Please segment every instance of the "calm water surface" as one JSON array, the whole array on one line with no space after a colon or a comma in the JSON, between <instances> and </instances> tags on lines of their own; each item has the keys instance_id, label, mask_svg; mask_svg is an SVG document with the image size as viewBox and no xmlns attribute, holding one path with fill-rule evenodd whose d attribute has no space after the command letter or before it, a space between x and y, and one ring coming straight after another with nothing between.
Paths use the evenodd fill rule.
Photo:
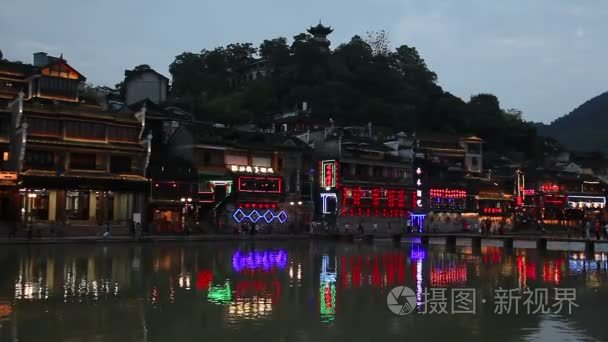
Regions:
<instances>
[{"instance_id":1,"label":"calm water surface","mask_svg":"<svg viewBox=\"0 0 608 342\"><path fill-rule=\"evenodd\" d=\"M479 250L463 245L450 250L438 244L427 248L415 243L405 242L397 246L390 242L340 244L307 242L289 242L108 245L3 246L0 252L0 341L190 341L377 341L402 339L438 341L608 341L608 284L606 254L585 255L571 252L549 252L544 254L522 249L506 253L500 247L484 246ZM477 314L425 315L415 313L398 317L387 310L387 295L392 287L406 285L415 291L420 300L424 287L473 288L477 290ZM578 306L571 315L554 313L526 315L521 305L519 315L498 315L494 313L493 291L500 287L508 289L519 288L560 287L576 289Z\"/></svg>"}]
</instances>

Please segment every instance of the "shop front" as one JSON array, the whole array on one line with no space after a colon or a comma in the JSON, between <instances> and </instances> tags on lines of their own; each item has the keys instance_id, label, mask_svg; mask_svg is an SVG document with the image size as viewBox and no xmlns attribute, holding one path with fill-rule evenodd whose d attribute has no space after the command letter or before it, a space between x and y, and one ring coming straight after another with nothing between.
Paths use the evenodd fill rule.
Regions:
<instances>
[{"instance_id":1,"label":"shop front","mask_svg":"<svg viewBox=\"0 0 608 342\"><path fill-rule=\"evenodd\" d=\"M119 177L78 177L68 176L46 177L38 175L34 176L25 174L18 192L20 221L24 224L35 225L37 230L48 230L47 234L59 227L66 228L63 233L70 235L94 235L100 232L100 226L104 226L109 223L115 233L126 232L134 213L143 213L146 203L146 193L150 183L142 177L137 176Z\"/></svg>"},{"instance_id":2,"label":"shop front","mask_svg":"<svg viewBox=\"0 0 608 342\"><path fill-rule=\"evenodd\" d=\"M479 215L478 217L480 224L488 228L491 233L502 233L513 229L513 217L514 209L513 202L507 198L497 198L480 197L478 200L478 211Z\"/></svg>"}]
</instances>

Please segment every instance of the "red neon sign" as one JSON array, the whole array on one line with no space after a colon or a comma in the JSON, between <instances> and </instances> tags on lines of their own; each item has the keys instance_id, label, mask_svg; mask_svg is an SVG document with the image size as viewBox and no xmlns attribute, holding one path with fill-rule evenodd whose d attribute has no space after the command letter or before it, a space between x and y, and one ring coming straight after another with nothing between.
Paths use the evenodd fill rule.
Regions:
<instances>
[{"instance_id":1,"label":"red neon sign","mask_svg":"<svg viewBox=\"0 0 608 342\"><path fill-rule=\"evenodd\" d=\"M448 189L430 189L430 193L431 197L440 198L466 198L466 191L464 190Z\"/></svg>"},{"instance_id":2,"label":"red neon sign","mask_svg":"<svg viewBox=\"0 0 608 342\"><path fill-rule=\"evenodd\" d=\"M559 187L557 184L549 183L544 183L546 184L542 184L541 189L544 192L557 192L559 191Z\"/></svg>"},{"instance_id":3,"label":"red neon sign","mask_svg":"<svg viewBox=\"0 0 608 342\"><path fill-rule=\"evenodd\" d=\"M277 209L279 204L271 202L270 203L258 202L240 202L238 205L239 208L243 208L250 209L250 208L255 209Z\"/></svg>"},{"instance_id":4,"label":"red neon sign","mask_svg":"<svg viewBox=\"0 0 608 342\"><path fill-rule=\"evenodd\" d=\"M502 214L503 212L502 208L483 208L483 213L486 214Z\"/></svg>"},{"instance_id":5,"label":"red neon sign","mask_svg":"<svg viewBox=\"0 0 608 342\"><path fill-rule=\"evenodd\" d=\"M524 196L531 196L535 195L535 190L533 189L525 189L521 191Z\"/></svg>"}]
</instances>

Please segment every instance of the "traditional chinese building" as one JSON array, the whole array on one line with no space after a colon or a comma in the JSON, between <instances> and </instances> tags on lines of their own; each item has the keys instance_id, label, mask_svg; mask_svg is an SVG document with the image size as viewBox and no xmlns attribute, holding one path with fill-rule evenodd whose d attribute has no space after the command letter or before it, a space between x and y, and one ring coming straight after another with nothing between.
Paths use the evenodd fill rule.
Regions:
<instances>
[{"instance_id":1,"label":"traditional chinese building","mask_svg":"<svg viewBox=\"0 0 608 342\"><path fill-rule=\"evenodd\" d=\"M355 230L361 223L367 231L374 228L384 231L390 227L396 229L404 227L415 202L415 192L413 188L412 159L399 154L395 148L372 138L371 127L348 127L340 128L334 127L326 131L324 140L315 142L315 155L318 160L319 179L316 208L320 216L334 224L340 229L349 227Z\"/></svg>"},{"instance_id":2,"label":"traditional chinese building","mask_svg":"<svg viewBox=\"0 0 608 342\"><path fill-rule=\"evenodd\" d=\"M186 160L192 160L198 173L197 214L201 223L210 229L226 232L230 232L244 224L254 224L276 230L299 229L311 220L310 197L310 178L307 173L310 168L309 147L296 138L283 135L254 132L246 132L204 124L196 124L188 129L180 130L176 138L175 154Z\"/></svg>"},{"instance_id":3,"label":"traditional chinese building","mask_svg":"<svg viewBox=\"0 0 608 342\"><path fill-rule=\"evenodd\" d=\"M18 185L15 189L14 206L18 209L19 221L32 224L37 228L50 231L56 221L67 223L69 228L62 233L78 235L98 234L102 222L110 222L116 230L126 228L127 222L133 218L133 214L145 215L146 201L149 183L145 177L145 170L148 157L142 122L135 112L125 108L113 108L104 101L85 94L83 90L84 77L61 57L57 58L36 52L33 65L0 61L0 96L9 106L2 106L1 114L4 121L10 119L7 133L8 147L5 167L18 175Z\"/></svg>"}]
</instances>

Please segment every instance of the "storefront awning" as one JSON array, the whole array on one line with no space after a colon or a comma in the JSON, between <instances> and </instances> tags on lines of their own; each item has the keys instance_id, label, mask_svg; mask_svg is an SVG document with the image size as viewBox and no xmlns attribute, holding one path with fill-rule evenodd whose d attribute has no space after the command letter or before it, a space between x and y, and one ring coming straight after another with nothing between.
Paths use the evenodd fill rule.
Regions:
<instances>
[{"instance_id":1,"label":"storefront awning","mask_svg":"<svg viewBox=\"0 0 608 342\"><path fill-rule=\"evenodd\" d=\"M98 175L90 174L43 175L39 174L26 173L21 176L20 188L44 188L55 189L78 190L124 191L147 192L150 188L150 181L146 178L142 176L132 175L108 175L102 174Z\"/></svg>"}]
</instances>

